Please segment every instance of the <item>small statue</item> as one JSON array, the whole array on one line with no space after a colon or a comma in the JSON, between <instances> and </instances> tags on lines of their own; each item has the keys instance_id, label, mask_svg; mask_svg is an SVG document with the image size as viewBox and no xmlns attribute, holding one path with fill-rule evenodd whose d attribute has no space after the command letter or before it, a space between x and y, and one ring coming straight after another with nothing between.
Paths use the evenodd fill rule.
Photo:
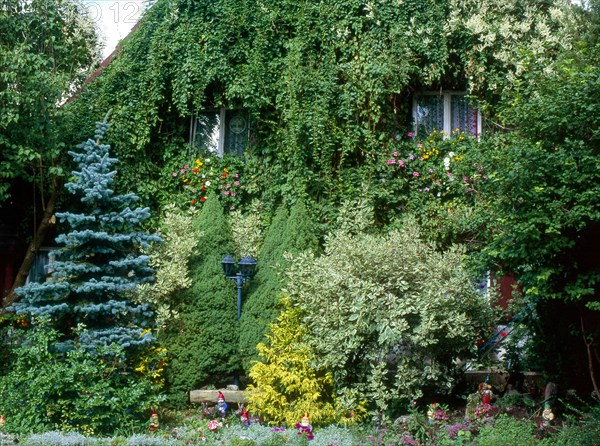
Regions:
<instances>
[{"instance_id":1,"label":"small statue","mask_svg":"<svg viewBox=\"0 0 600 446\"><path fill-rule=\"evenodd\" d=\"M2 415L0 415L0 429L4 427L5 423L5 417Z\"/></svg>"},{"instance_id":2,"label":"small statue","mask_svg":"<svg viewBox=\"0 0 600 446\"><path fill-rule=\"evenodd\" d=\"M306 431L311 432L312 432L312 427L310 423L310 420L307 414L308 413L305 413L301 420L300 426Z\"/></svg>"},{"instance_id":3,"label":"small statue","mask_svg":"<svg viewBox=\"0 0 600 446\"><path fill-rule=\"evenodd\" d=\"M482 382L479 386L479 390L478 391L481 397L481 403L484 404L490 405L491 404L492 392L492 386L486 382Z\"/></svg>"},{"instance_id":4,"label":"small statue","mask_svg":"<svg viewBox=\"0 0 600 446\"><path fill-rule=\"evenodd\" d=\"M249 417L247 412L244 408L243 411L240 417L241 423L243 427L247 429L249 426Z\"/></svg>"},{"instance_id":5,"label":"small statue","mask_svg":"<svg viewBox=\"0 0 600 446\"><path fill-rule=\"evenodd\" d=\"M152 410L150 417L149 425L148 430L152 432L158 429L160 425L159 422L158 416L155 410Z\"/></svg>"},{"instance_id":6,"label":"small statue","mask_svg":"<svg viewBox=\"0 0 600 446\"><path fill-rule=\"evenodd\" d=\"M557 388L556 384L552 382L548 382L545 388L544 399L544 409L542 413L543 425L546 427L551 425L555 417L554 413L552 411L551 404L556 397L557 393Z\"/></svg>"},{"instance_id":7,"label":"small statue","mask_svg":"<svg viewBox=\"0 0 600 446\"><path fill-rule=\"evenodd\" d=\"M217 401L217 411L221 419L224 419L226 415L228 409L228 405L225 401L225 400L224 396L221 391L219 391Z\"/></svg>"}]
</instances>

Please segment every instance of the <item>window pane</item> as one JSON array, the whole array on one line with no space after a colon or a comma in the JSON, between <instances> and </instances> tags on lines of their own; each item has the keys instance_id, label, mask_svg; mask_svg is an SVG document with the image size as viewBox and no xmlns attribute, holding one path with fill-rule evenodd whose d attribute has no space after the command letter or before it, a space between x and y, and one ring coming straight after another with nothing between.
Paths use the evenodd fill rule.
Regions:
<instances>
[{"instance_id":1,"label":"window pane","mask_svg":"<svg viewBox=\"0 0 600 446\"><path fill-rule=\"evenodd\" d=\"M417 134L426 135L434 130L444 130L444 99L442 95L424 95L417 98L416 115L416 126Z\"/></svg>"},{"instance_id":2,"label":"window pane","mask_svg":"<svg viewBox=\"0 0 600 446\"><path fill-rule=\"evenodd\" d=\"M214 111L210 112L203 112L197 115L194 138L194 147L198 149L205 149L214 153L218 153L220 129L220 115L218 111Z\"/></svg>"},{"instance_id":3,"label":"window pane","mask_svg":"<svg viewBox=\"0 0 600 446\"><path fill-rule=\"evenodd\" d=\"M247 117L243 112L235 110L236 111L227 111L226 116L226 125L224 151L227 154L242 156L248 144L249 125Z\"/></svg>"},{"instance_id":4,"label":"window pane","mask_svg":"<svg viewBox=\"0 0 600 446\"><path fill-rule=\"evenodd\" d=\"M470 106L465 96L461 95L451 95L451 128L453 132L457 130L476 136L478 135L478 118L477 111Z\"/></svg>"}]
</instances>

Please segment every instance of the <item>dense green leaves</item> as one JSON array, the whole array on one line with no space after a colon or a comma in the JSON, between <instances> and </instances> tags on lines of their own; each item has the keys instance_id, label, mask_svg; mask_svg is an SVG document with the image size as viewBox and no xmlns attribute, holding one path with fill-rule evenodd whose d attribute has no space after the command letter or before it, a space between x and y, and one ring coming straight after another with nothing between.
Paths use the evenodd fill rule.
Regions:
<instances>
[{"instance_id":1,"label":"dense green leaves","mask_svg":"<svg viewBox=\"0 0 600 446\"><path fill-rule=\"evenodd\" d=\"M176 297L176 304L171 307L177 314L162 332L162 343L172 355L168 376L173 392L177 399L183 400L187 392L196 388L209 380L225 379L232 374L240 370L238 347L239 338L236 305L235 287L224 277L220 262L228 254L233 252L231 233L221 206L215 194L210 194L200 213L193 221L195 234L200 234L198 245L189 261L191 286Z\"/></svg>"},{"instance_id":2,"label":"dense green leaves","mask_svg":"<svg viewBox=\"0 0 600 446\"><path fill-rule=\"evenodd\" d=\"M408 403L421 396L425 388L435 388L440 392L449 391L453 385L453 373L456 369L455 358L466 358L473 354L478 329L488 325L489 305L484 296L477 292L463 265L463 255L456 247L440 253L422 241L415 223L408 220L402 229L384 235L352 234L340 231L329 238L323 255L319 257L307 254L295 258L288 275L288 290L293 303L303 309L312 345L315 349L317 363L332 371L337 392L345 400L350 395L364 395L378 411L387 411L391 401Z\"/></svg>"}]
</instances>

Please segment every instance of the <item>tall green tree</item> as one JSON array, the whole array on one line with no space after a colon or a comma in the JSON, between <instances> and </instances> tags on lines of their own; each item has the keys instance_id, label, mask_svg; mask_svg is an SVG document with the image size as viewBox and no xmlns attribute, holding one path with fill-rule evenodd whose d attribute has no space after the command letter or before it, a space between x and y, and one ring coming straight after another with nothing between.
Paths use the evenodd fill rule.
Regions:
<instances>
[{"instance_id":1,"label":"tall green tree","mask_svg":"<svg viewBox=\"0 0 600 446\"><path fill-rule=\"evenodd\" d=\"M246 371L257 357L256 345L265 341L264 337L269 328L270 324L274 323L278 313L277 304L279 300L279 296L286 283L284 271L290 266L286 254L297 255L305 251L315 252L318 247L317 229L302 201L298 201L292 208L289 214L286 205L280 206L271 225L266 233L265 240L258 257L259 268L257 273L251 282L240 322L240 350Z\"/></svg>"},{"instance_id":2,"label":"tall green tree","mask_svg":"<svg viewBox=\"0 0 600 446\"><path fill-rule=\"evenodd\" d=\"M235 289L229 281L225 279L220 261L228 254L234 252L230 229L222 207L217 197L211 193L193 223L195 232L201 234L198 244L189 261L191 284L190 288L182 292L180 307L174 310L179 314L164 331L163 343L170 353L172 358L169 370L169 380L173 395L182 399L187 391L192 390L210 381L214 383L227 380L229 376L241 371L238 349L239 340Z\"/></svg>"},{"instance_id":3,"label":"tall green tree","mask_svg":"<svg viewBox=\"0 0 600 446\"><path fill-rule=\"evenodd\" d=\"M60 135L65 111L59 107L81 84L99 60L97 35L93 22L87 17L84 5L76 0L5 0L0 5L0 201L2 217L8 218L21 214L26 221L15 222L24 227L29 227L34 238L15 282L15 287L23 284L34 256L47 231L61 189L61 179L65 170L66 146Z\"/></svg>"}]
</instances>

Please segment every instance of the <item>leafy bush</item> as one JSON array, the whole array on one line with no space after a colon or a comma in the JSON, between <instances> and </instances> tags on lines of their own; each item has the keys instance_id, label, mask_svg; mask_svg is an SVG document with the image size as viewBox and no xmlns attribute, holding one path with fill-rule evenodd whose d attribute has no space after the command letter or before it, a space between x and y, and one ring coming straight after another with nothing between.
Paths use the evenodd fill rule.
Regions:
<instances>
[{"instance_id":1,"label":"leafy bush","mask_svg":"<svg viewBox=\"0 0 600 446\"><path fill-rule=\"evenodd\" d=\"M304 319L318 365L332 371L338 396L343 397L354 391L361 398L366 398L380 411L386 411L393 400L407 403L422 396L425 388L446 392L451 391L457 369L455 358L465 359L476 353L477 330L488 325L490 309L486 298L476 290L471 277L463 266L463 252L455 247L440 253L420 239L419 229L413 221L407 220L402 228L382 235L361 233L356 235L341 231L328 238L324 255L317 258L310 254L296 257L288 273L288 289L293 303L306 311Z\"/></svg>"},{"instance_id":2,"label":"leafy bush","mask_svg":"<svg viewBox=\"0 0 600 446\"><path fill-rule=\"evenodd\" d=\"M25 433L56 429L66 431L77 430L86 434L112 433L116 430L145 427L149 410L157 406L162 399L157 385L152 384L150 374L136 374L126 360L123 349L115 345L100 349L97 355L92 355L80 346L66 353L57 352L53 348L59 336L56 330L41 323L23 334L23 339L11 352L12 359L9 372L0 378L0 411L6 418L6 429L10 432Z\"/></svg>"}]
</instances>

